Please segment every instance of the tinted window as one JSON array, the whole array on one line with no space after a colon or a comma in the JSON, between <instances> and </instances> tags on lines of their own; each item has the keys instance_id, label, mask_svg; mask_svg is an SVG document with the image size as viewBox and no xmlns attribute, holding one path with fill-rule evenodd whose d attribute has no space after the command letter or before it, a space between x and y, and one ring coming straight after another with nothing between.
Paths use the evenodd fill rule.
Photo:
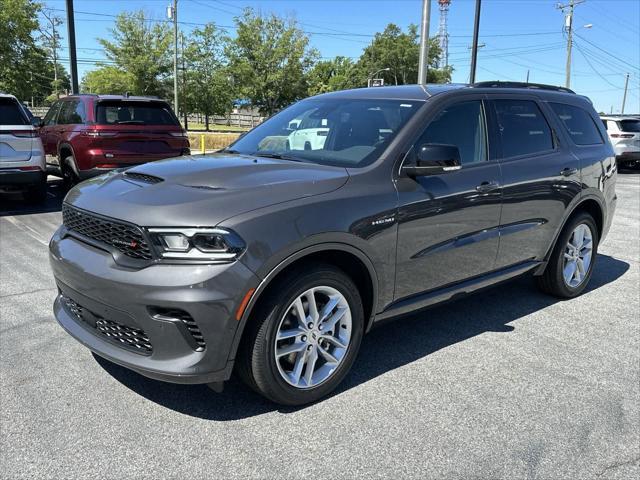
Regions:
<instances>
[{"instance_id":1,"label":"tinted window","mask_svg":"<svg viewBox=\"0 0 640 480\"><path fill-rule=\"evenodd\" d=\"M622 120L619 122L620 126L620 130L624 132L640 132L640 120Z\"/></svg>"},{"instance_id":2,"label":"tinted window","mask_svg":"<svg viewBox=\"0 0 640 480\"><path fill-rule=\"evenodd\" d=\"M448 107L441 111L435 119L430 123L418 142L417 146L425 144L441 144L454 145L458 147L462 165L487 160L486 130L482 105L481 101L471 101L456 104Z\"/></svg>"},{"instance_id":3,"label":"tinted window","mask_svg":"<svg viewBox=\"0 0 640 480\"><path fill-rule=\"evenodd\" d=\"M494 103L501 134L503 159L521 155L533 154L550 150L554 148L551 130L536 103L532 101L522 100L495 100Z\"/></svg>"},{"instance_id":4,"label":"tinted window","mask_svg":"<svg viewBox=\"0 0 640 480\"><path fill-rule=\"evenodd\" d=\"M580 145L590 145L603 143L603 140L594 121L587 111L579 107L565 104L555 103L550 103L551 107L562 121L575 144Z\"/></svg>"},{"instance_id":5,"label":"tinted window","mask_svg":"<svg viewBox=\"0 0 640 480\"><path fill-rule=\"evenodd\" d=\"M97 124L108 125L132 124L145 125L180 125L167 104L160 102L111 101L103 101L98 104L96 112L97 120Z\"/></svg>"},{"instance_id":6,"label":"tinted window","mask_svg":"<svg viewBox=\"0 0 640 480\"><path fill-rule=\"evenodd\" d=\"M45 126L46 125L51 125L55 124L58 111L60 106L60 102L55 102L50 108L45 116L43 121Z\"/></svg>"},{"instance_id":7,"label":"tinted window","mask_svg":"<svg viewBox=\"0 0 640 480\"><path fill-rule=\"evenodd\" d=\"M17 101L12 98L0 98L0 125L27 125L30 123Z\"/></svg>"},{"instance_id":8,"label":"tinted window","mask_svg":"<svg viewBox=\"0 0 640 480\"><path fill-rule=\"evenodd\" d=\"M242 137L231 146L230 150L240 153L252 155L277 155L300 161L348 167L360 167L374 162L423 102L411 101L368 99L315 98L299 102L282 111Z\"/></svg>"}]
</instances>

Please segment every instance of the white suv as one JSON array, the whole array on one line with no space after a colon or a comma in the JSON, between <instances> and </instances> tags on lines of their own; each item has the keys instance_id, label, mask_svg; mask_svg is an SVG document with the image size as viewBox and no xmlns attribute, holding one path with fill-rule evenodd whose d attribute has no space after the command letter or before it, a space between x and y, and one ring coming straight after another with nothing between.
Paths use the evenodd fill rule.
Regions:
<instances>
[{"instance_id":1,"label":"white suv","mask_svg":"<svg viewBox=\"0 0 640 480\"><path fill-rule=\"evenodd\" d=\"M632 167L633 166L640 166L640 117L636 116L603 116L601 117L615 151L617 161L620 166Z\"/></svg>"},{"instance_id":2,"label":"white suv","mask_svg":"<svg viewBox=\"0 0 640 480\"><path fill-rule=\"evenodd\" d=\"M35 117L30 121L29 116L24 108L14 96L0 93L0 192L22 190L28 201L41 202L46 199L46 167L43 146L36 127L32 125L40 122L39 118Z\"/></svg>"}]
</instances>

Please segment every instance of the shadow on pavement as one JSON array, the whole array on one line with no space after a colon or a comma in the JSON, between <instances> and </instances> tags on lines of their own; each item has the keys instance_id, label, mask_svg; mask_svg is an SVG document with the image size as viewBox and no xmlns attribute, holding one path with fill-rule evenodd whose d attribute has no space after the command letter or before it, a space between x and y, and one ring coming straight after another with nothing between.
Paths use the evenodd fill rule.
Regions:
<instances>
[{"instance_id":1,"label":"shadow on pavement","mask_svg":"<svg viewBox=\"0 0 640 480\"><path fill-rule=\"evenodd\" d=\"M45 202L41 204L29 204L20 192L10 193L0 193L0 217L5 216L12 216L27 215L43 213L56 212L61 210L62 203L67 191L64 186L62 179L50 176L48 179L47 190L47 198Z\"/></svg>"},{"instance_id":2,"label":"shadow on pavement","mask_svg":"<svg viewBox=\"0 0 640 480\"><path fill-rule=\"evenodd\" d=\"M413 314L375 329L364 338L359 355L351 371L333 395L339 394L390 371L408 364L446 347L486 332L512 332L518 325L509 325L534 312L561 301L539 292L534 286L532 278L527 276L454 302ZM165 407L187 415L210 420L225 421L250 417L276 410L286 413L301 409L279 407L249 389L234 378L226 382L224 393L216 394L204 385L177 385L152 380L94 355L99 365L120 382L138 394ZM629 264L606 255L598 255L591 281L585 293L599 288L618 279L629 269Z\"/></svg>"}]
</instances>

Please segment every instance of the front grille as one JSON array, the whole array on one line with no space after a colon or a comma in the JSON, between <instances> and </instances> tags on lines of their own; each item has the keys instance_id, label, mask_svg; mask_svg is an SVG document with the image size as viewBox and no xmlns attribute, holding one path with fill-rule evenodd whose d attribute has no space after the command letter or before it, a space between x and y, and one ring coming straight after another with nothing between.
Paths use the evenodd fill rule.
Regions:
<instances>
[{"instance_id":1,"label":"front grille","mask_svg":"<svg viewBox=\"0 0 640 480\"><path fill-rule=\"evenodd\" d=\"M147 174L139 172L126 171L125 174L126 177L131 179L146 183L154 184L163 182L164 180L162 178Z\"/></svg>"},{"instance_id":2,"label":"front grille","mask_svg":"<svg viewBox=\"0 0 640 480\"><path fill-rule=\"evenodd\" d=\"M105 319L86 309L70 298L62 294L61 299L67 311L71 313L74 317L95 330L100 335L119 345L137 352L148 355L152 353L153 348L147 335L144 330L131 327L109 320Z\"/></svg>"},{"instance_id":3,"label":"front grille","mask_svg":"<svg viewBox=\"0 0 640 480\"><path fill-rule=\"evenodd\" d=\"M136 226L97 216L88 212L63 204L62 211L64 225L70 230L107 245L114 247L128 257L139 259L150 260L153 258L150 248L140 228Z\"/></svg>"}]
</instances>

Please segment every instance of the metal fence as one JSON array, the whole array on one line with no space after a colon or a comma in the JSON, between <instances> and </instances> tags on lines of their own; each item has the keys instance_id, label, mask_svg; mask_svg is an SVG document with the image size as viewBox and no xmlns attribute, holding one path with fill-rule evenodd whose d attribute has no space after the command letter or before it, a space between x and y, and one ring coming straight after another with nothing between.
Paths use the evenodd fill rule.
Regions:
<instances>
[{"instance_id":1,"label":"metal fence","mask_svg":"<svg viewBox=\"0 0 640 480\"><path fill-rule=\"evenodd\" d=\"M231 113L228 117L222 116L210 116L209 121L210 129L215 129L215 125L235 126L249 129L261 123L266 118L254 113L248 113L239 112ZM187 119L190 128L204 129L205 120L205 116L200 114L188 114ZM48 111L50 107L32 107L30 109L34 116L44 117ZM183 122L183 116L179 119Z\"/></svg>"}]
</instances>

